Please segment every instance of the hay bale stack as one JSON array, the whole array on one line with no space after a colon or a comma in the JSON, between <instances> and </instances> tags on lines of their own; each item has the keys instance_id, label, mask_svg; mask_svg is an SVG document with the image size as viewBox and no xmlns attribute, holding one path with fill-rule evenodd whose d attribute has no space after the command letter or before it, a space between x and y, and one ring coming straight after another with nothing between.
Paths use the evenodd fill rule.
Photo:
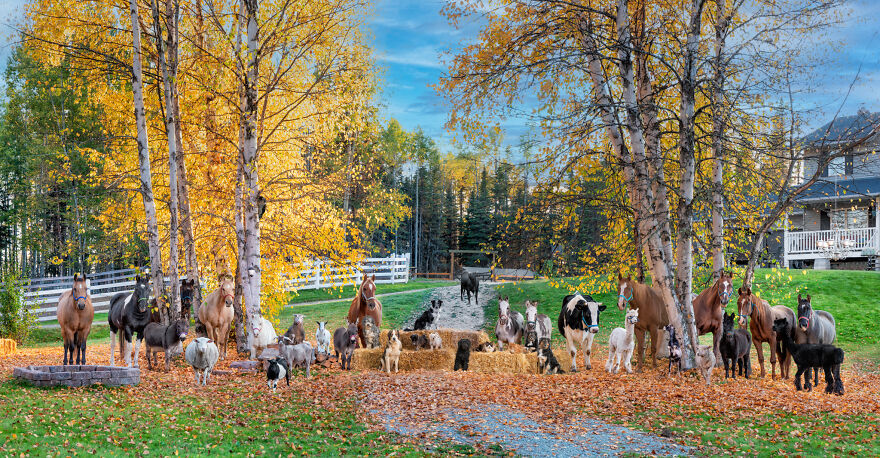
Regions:
<instances>
[{"instance_id":1,"label":"hay bale stack","mask_svg":"<svg viewBox=\"0 0 880 458\"><path fill-rule=\"evenodd\" d=\"M399 360L398 366L400 371L412 371L417 369L436 370L453 370L455 354L453 350L444 348L437 350L423 350L419 351L407 350L402 350ZM379 370L381 366L381 359L384 353L384 348L375 348L373 349L356 349L354 355L352 362L352 369L359 370Z\"/></svg>"},{"instance_id":2,"label":"hay bale stack","mask_svg":"<svg viewBox=\"0 0 880 458\"><path fill-rule=\"evenodd\" d=\"M481 344L490 341L489 336L483 331L458 330L445 328L440 328L435 330L405 331L400 331L400 338L404 350L414 350L410 336L413 334L424 334L426 337L435 332L441 337L443 349L450 349L454 351L457 347L457 344L460 339L466 338L471 340L472 349ZM380 347L384 348L387 343L388 335L388 330L382 330L380 337Z\"/></svg>"},{"instance_id":3,"label":"hay bale stack","mask_svg":"<svg viewBox=\"0 0 880 458\"><path fill-rule=\"evenodd\" d=\"M513 353L506 351L492 353L472 352L470 357L469 370L471 371L485 373L537 373L537 355L534 353Z\"/></svg>"},{"instance_id":4,"label":"hay bale stack","mask_svg":"<svg viewBox=\"0 0 880 458\"><path fill-rule=\"evenodd\" d=\"M8 356L12 354L16 351L17 347L16 341L9 339L0 339L0 357Z\"/></svg>"}]
</instances>

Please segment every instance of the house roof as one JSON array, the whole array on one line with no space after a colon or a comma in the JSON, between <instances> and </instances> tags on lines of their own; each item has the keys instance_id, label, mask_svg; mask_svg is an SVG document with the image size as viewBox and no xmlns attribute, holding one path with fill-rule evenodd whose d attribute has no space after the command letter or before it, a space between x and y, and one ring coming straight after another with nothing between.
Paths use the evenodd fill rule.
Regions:
<instances>
[{"instance_id":1,"label":"house roof","mask_svg":"<svg viewBox=\"0 0 880 458\"><path fill-rule=\"evenodd\" d=\"M839 117L826 124L810 133L803 138L804 143L810 147L831 146L840 143L850 142L858 140L871 132L880 122L880 112L872 113L862 108L856 115Z\"/></svg>"},{"instance_id":2,"label":"house roof","mask_svg":"<svg viewBox=\"0 0 880 458\"><path fill-rule=\"evenodd\" d=\"M865 177L863 178L852 178L836 180L825 180L815 183L797 198L798 203L815 203L839 200L847 200L860 197L874 197L880 195L880 177Z\"/></svg>"}]
</instances>

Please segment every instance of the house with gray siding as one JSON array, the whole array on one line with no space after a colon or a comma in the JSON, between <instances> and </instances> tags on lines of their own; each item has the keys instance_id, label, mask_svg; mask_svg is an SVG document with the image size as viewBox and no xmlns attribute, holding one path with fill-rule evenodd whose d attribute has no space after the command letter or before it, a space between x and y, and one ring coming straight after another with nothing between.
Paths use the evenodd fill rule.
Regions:
<instances>
[{"instance_id":1,"label":"house with gray siding","mask_svg":"<svg viewBox=\"0 0 880 458\"><path fill-rule=\"evenodd\" d=\"M838 118L806 136L804 142L803 176L810 177L821 167L821 178L797 199L798 208L788 216L783 235L782 265L798 268L835 269L854 269L877 268L877 257L880 250L880 134L872 134L880 121L880 114L861 110L856 115ZM868 139L852 149L853 143L863 139ZM852 150L841 154L844 148Z\"/></svg>"}]
</instances>

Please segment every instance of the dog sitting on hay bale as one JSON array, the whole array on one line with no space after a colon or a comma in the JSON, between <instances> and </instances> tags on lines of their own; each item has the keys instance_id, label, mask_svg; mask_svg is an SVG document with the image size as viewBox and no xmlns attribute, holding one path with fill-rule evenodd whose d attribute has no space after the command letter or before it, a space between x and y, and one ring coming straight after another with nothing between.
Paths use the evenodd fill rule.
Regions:
<instances>
[{"instance_id":1,"label":"dog sitting on hay bale","mask_svg":"<svg viewBox=\"0 0 880 458\"><path fill-rule=\"evenodd\" d=\"M431 333L437 333L444 348L454 349L460 339L467 338L471 340L471 348L476 348L482 344L490 342L489 336L483 331L479 331L457 330L445 328L428 331L401 331L398 336L403 344L403 350L415 350L412 340L411 335L424 335L427 339ZM384 348L387 344L388 337L386 332L380 333L380 347Z\"/></svg>"}]
</instances>

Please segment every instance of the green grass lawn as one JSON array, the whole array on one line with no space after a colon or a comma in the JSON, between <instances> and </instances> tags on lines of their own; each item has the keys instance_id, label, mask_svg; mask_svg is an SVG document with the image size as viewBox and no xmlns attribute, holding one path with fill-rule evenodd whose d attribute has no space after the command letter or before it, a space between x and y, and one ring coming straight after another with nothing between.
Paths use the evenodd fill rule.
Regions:
<instances>
[{"instance_id":1,"label":"green grass lawn","mask_svg":"<svg viewBox=\"0 0 880 458\"><path fill-rule=\"evenodd\" d=\"M350 301L354 296L356 289L354 285L346 285L342 287L311 290L304 290L297 292L291 292L288 303L294 304L299 303L319 301L333 299L343 299L348 298ZM377 294L384 294L419 289L434 288L444 286L458 285L457 281L438 280L432 279L412 278L407 283L387 284L377 284Z\"/></svg>"},{"instance_id":2,"label":"green grass lawn","mask_svg":"<svg viewBox=\"0 0 880 458\"><path fill-rule=\"evenodd\" d=\"M100 387L41 389L10 380L0 384L0 455L11 456L38 454L42 456L70 456L78 454L105 456L135 455L182 456L228 455L237 456L266 455L270 456L303 455L333 456L352 455L388 456L392 454L408 456L462 454L467 455L493 453L443 441L433 443L404 437L393 433L371 431L357 419L355 403L344 395L335 397L328 406L328 399L311 399L297 391L279 387L279 395L266 394L265 385L258 389L250 379L232 378L199 390L179 389L176 383L157 383L148 390Z\"/></svg>"}]
</instances>

